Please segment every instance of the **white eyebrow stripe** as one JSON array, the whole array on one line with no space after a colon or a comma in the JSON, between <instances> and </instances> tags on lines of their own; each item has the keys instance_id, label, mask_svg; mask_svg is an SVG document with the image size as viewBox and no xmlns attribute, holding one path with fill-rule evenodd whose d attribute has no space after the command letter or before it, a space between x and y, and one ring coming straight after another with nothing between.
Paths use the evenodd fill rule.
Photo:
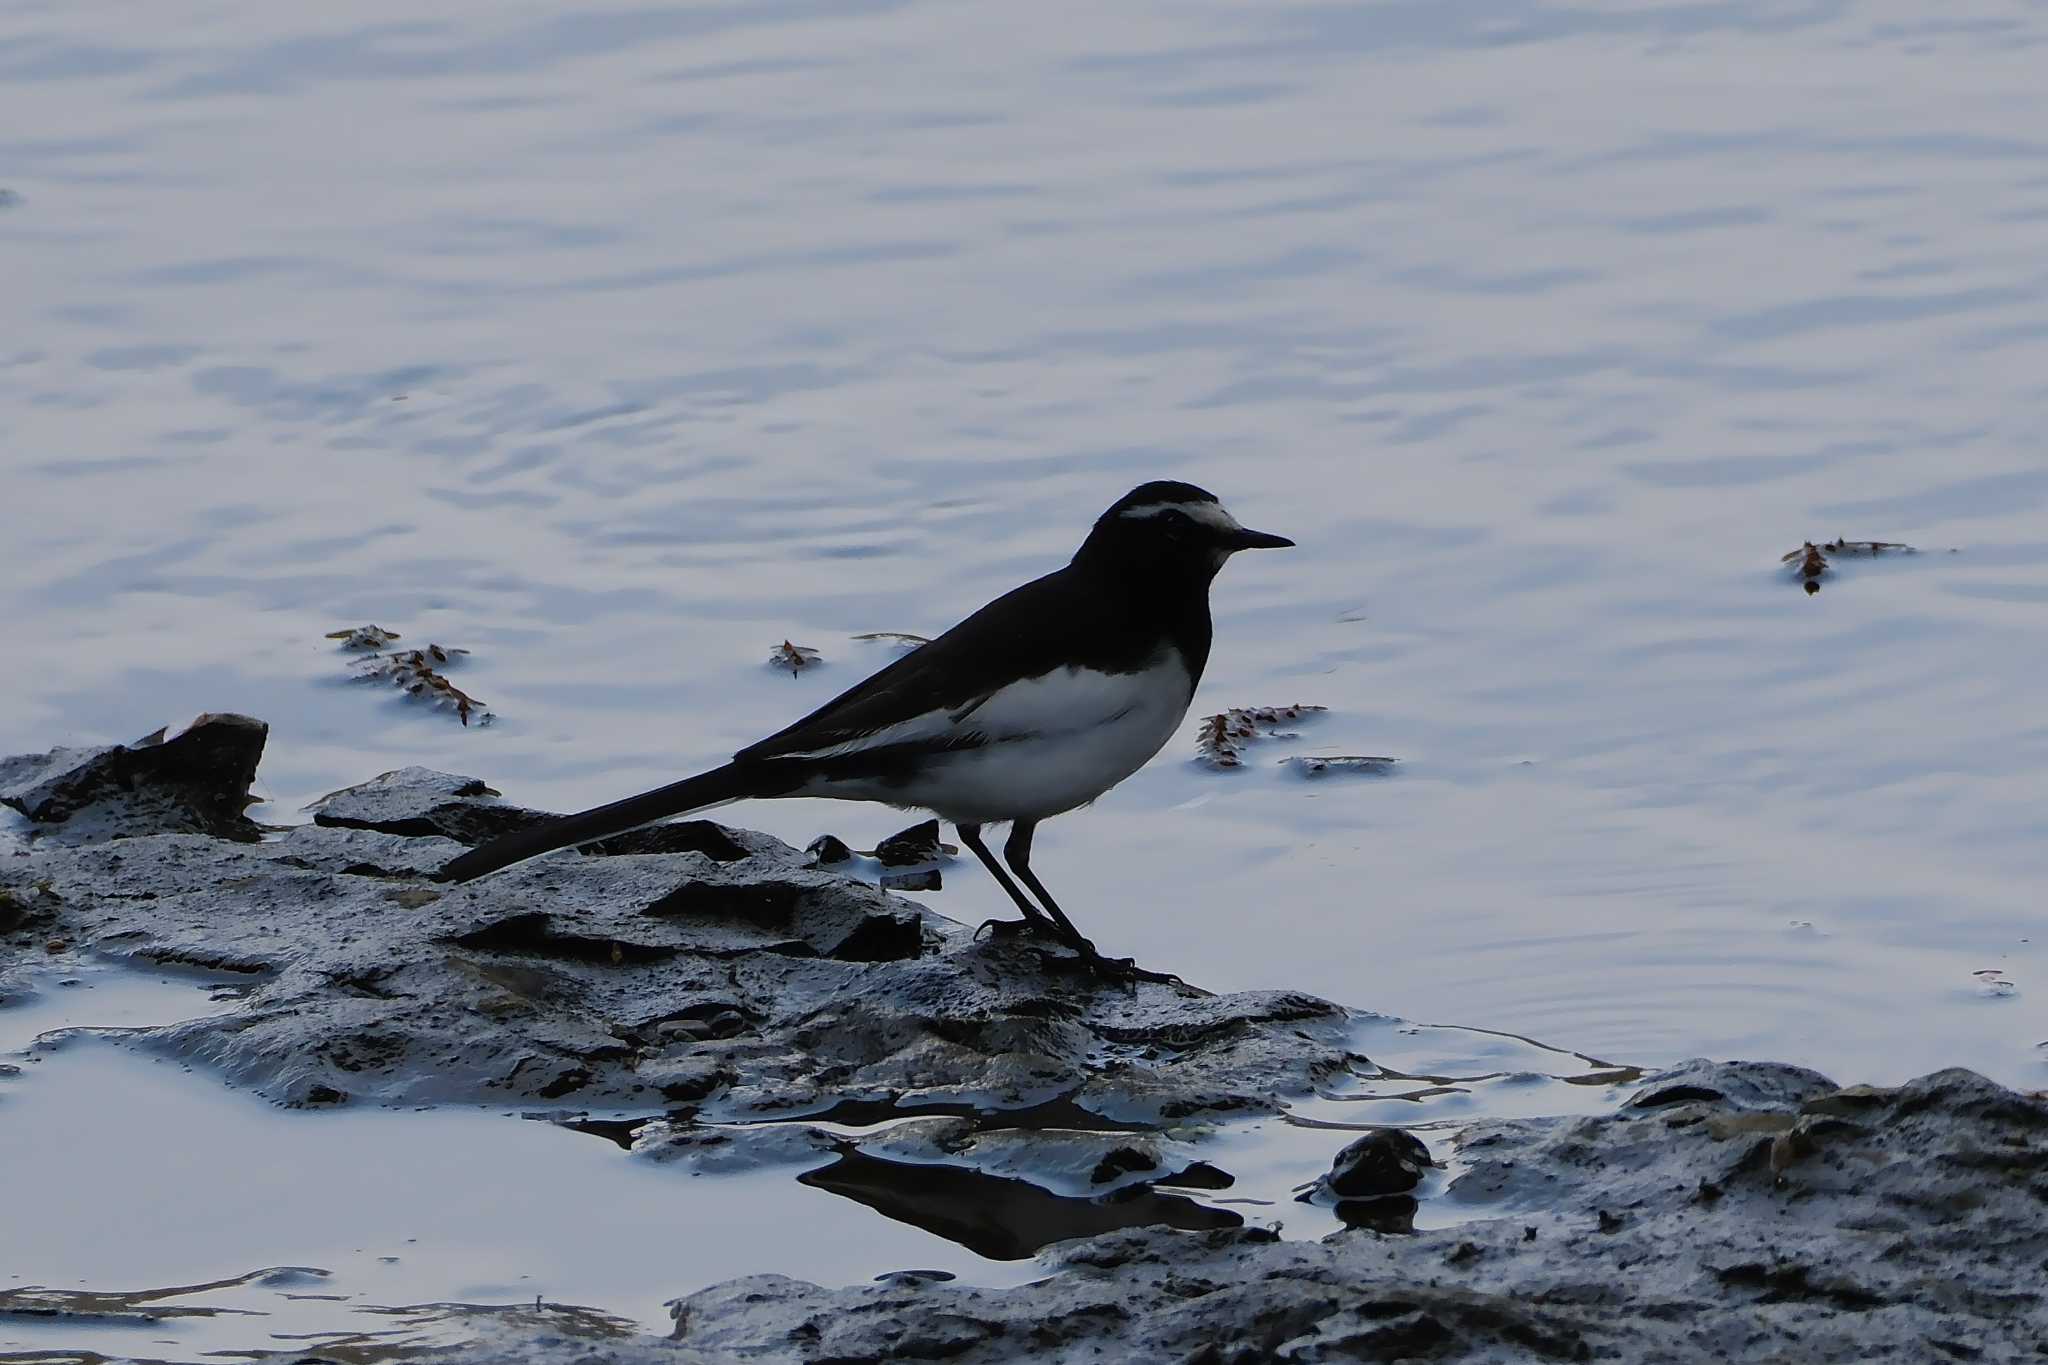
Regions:
<instances>
[{"instance_id":1,"label":"white eyebrow stripe","mask_svg":"<svg viewBox=\"0 0 2048 1365\"><path fill-rule=\"evenodd\" d=\"M1234 532L1244 528L1219 502L1162 502L1132 507L1119 514L1123 518L1148 518L1160 516L1169 511L1179 511L1195 522L1223 532Z\"/></svg>"}]
</instances>

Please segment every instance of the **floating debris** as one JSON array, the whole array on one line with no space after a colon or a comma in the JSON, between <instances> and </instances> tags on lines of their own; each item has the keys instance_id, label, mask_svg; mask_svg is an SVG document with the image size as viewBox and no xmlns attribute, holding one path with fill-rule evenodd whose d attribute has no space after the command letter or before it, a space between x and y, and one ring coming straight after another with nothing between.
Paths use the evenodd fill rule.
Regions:
<instances>
[{"instance_id":1,"label":"floating debris","mask_svg":"<svg viewBox=\"0 0 2048 1365\"><path fill-rule=\"evenodd\" d=\"M452 656L467 654L467 650L430 645L424 649L402 651L365 660L358 676L362 680L387 679L410 695L438 705L450 706L462 724L468 726L474 714L481 726L491 725L496 717L481 702L452 683L436 666L448 664Z\"/></svg>"},{"instance_id":2,"label":"floating debris","mask_svg":"<svg viewBox=\"0 0 2048 1365\"><path fill-rule=\"evenodd\" d=\"M1272 728L1328 709L1322 706L1296 703L1291 705L1235 708L1203 718L1197 736L1197 759L1217 768L1242 767L1244 747L1261 738L1295 738L1293 733Z\"/></svg>"},{"instance_id":3,"label":"floating debris","mask_svg":"<svg viewBox=\"0 0 2048 1365\"><path fill-rule=\"evenodd\" d=\"M914 648L930 643L929 638L910 633L889 631L881 631L854 635L851 638L857 641L884 641Z\"/></svg>"},{"instance_id":4,"label":"floating debris","mask_svg":"<svg viewBox=\"0 0 2048 1365\"><path fill-rule=\"evenodd\" d=\"M1308 776L1318 776L1333 771L1352 771L1383 775L1391 771L1399 760L1393 757L1356 755L1296 755L1280 760L1281 764Z\"/></svg>"},{"instance_id":5,"label":"floating debris","mask_svg":"<svg viewBox=\"0 0 2048 1365\"><path fill-rule=\"evenodd\" d=\"M1781 563L1791 567L1794 577L1802 582L1808 595L1819 592L1821 577L1833 569L1829 556L1876 556L1886 553L1914 554L1919 552L1913 546L1901 543L1874 541L1850 541L1839 538L1831 543L1816 544L1810 541L1804 542L1801 547L1781 556Z\"/></svg>"},{"instance_id":6,"label":"floating debris","mask_svg":"<svg viewBox=\"0 0 2048 1365\"><path fill-rule=\"evenodd\" d=\"M328 632L324 638L342 641L341 648L349 650L381 650L392 642L402 638L398 632L388 630L380 626L371 624Z\"/></svg>"},{"instance_id":7,"label":"floating debris","mask_svg":"<svg viewBox=\"0 0 2048 1365\"><path fill-rule=\"evenodd\" d=\"M465 727L475 716L480 726L489 726L496 718L481 701L458 687L440 671L469 653L467 649L430 643L421 648L383 651L383 646L402 637L398 633L372 624L327 633L326 638L340 640L347 651L380 651L361 654L355 663L357 681L388 681L413 697L450 708Z\"/></svg>"},{"instance_id":8,"label":"floating debris","mask_svg":"<svg viewBox=\"0 0 2048 1365\"><path fill-rule=\"evenodd\" d=\"M798 645L786 639L772 650L767 658L770 667L790 669L793 677L804 668L820 663L822 658L818 650L808 646Z\"/></svg>"},{"instance_id":9,"label":"floating debris","mask_svg":"<svg viewBox=\"0 0 2048 1365\"><path fill-rule=\"evenodd\" d=\"M1984 998L2006 998L2017 994L2019 989L2016 983L2009 979L2001 969L1982 969L1971 973L1977 984L1977 993Z\"/></svg>"}]
</instances>

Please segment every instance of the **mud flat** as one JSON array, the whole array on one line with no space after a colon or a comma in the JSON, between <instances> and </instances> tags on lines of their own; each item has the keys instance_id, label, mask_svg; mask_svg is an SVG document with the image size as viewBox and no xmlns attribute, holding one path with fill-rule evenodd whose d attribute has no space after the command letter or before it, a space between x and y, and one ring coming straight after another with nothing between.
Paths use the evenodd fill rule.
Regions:
<instances>
[{"instance_id":1,"label":"mud flat","mask_svg":"<svg viewBox=\"0 0 2048 1365\"><path fill-rule=\"evenodd\" d=\"M204 1066L285 1106L498 1102L557 1112L656 1160L710 1173L802 1161L806 1178L998 1257L1044 1252L1047 1278L1011 1290L965 1287L910 1273L851 1290L755 1275L679 1298L672 1338L630 1333L569 1312L476 1312L461 1359L892 1360L2008 1360L2048 1351L2048 1104L1957 1070L1891 1089L1844 1088L1808 1070L1762 1063L1695 1063L1651 1078L1594 1066L1580 1078L1633 1092L1601 1116L1476 1122L1431 1154L1381 1137L1310 1194L1357 1226L1316 1242L1282 1240L1255 1218L1195 1197L1232 1179L1203 1157L1205 1136L1343 1086L1373 1067L1352 1048L1357 1014L1286 991L1215 996L1188 985L1104 982L1062 951L987 937L810 861L779 840L702 821L666 826L456 888L428 874L464 846L546 816L504 804L477 778L406 768L326 798L307 824L255 842L240 814L265 734L260 721L213 716L140 745L26 756L0 762L0 797L39 823L0 864L0 995L33 972L89 958L202 969L237 981L228 1009L128 1036L129 1045ZM1426 1157L1454 1173L1437 1202L1464 1216L1454 1226L1406 1232ZM1326 1160L1358 1134L1330 1132ZM640 1117L578 1120L587 1109Z\"/></svg>"}]
</instances>

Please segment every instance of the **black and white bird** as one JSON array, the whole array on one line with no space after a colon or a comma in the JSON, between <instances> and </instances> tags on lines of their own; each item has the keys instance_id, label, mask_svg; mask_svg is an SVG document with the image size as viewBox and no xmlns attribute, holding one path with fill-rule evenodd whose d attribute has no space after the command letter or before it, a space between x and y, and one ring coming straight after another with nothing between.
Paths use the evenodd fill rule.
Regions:
<instances>
[{"instance_id":1,"label":"black and white bird","mask_svg":"<svg viewBox=\"0 0 2048 1365\"><path fill-rule=\"evenodd\" d=\"M1292 546L1284 537L1246 529L1208 492L1187 483L1156 480L1139 486L1104 512L1068 565L1002 596L785 729L737 752L728 764L662 787L494 840L452 860L440 872L443 880L466 881L553 850L595 841L678 815L748 798L817 797L872 801L931 812L956 824L960 836L1017 905L1029 926L1101 961L1030 867L1033 836L1041 821L1089 804L1139 769L1171 739L1186 715L1212 646L1209 584L1229 557L1240 550ZM983 840L984 825L1011 825L1000 865Z\"/></svg>"}]
</instances>

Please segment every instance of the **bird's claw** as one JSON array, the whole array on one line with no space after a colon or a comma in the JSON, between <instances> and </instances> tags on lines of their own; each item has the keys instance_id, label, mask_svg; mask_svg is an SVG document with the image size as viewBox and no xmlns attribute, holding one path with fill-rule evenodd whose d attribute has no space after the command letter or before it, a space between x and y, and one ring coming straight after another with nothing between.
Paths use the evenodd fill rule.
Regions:
<instances>
[{"instance_id":1,"label":"bird's claw","mask_svg":"<svg viewBox=\"0 0 2048 1365\"><path fill-rule=\"evenodd\" d=\"M976 929L975 938L998 942L1037 938L1047 948L1063 948L1073 955L1060 954L1061 960L1107 981L1130 985L1141 981L1191 989L1182 978L1172 974L1155 972L1139 967L1133 958L1110 958L1101 953L1092 942L1084 937L1068 937L1055 926L1030 919L987 919Z\"/></svg>"},{"instance_id":2,"label":"bird's claw","mask_svg":"<svg viewBox=\"0 0 2048 1365\"><path fill-rule=\"evenodd\" d=\"M1152 971L1138 966L1133 958L1108 958L1091 949L1083 955L1083 961L1096 973L1110 980L1128 983L1141 981L1185 988L1187 984L1177 975Z\"/></svg>"}]
</instances>

